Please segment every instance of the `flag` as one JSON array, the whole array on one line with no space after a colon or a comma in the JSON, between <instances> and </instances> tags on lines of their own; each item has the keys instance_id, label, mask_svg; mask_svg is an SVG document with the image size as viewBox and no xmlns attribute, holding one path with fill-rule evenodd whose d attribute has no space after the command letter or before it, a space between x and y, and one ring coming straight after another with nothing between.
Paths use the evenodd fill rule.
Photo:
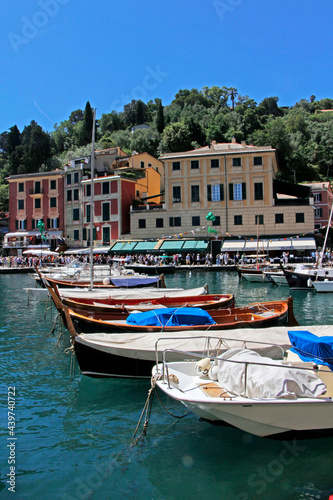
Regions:
<instances>
[{"instance_id":1,"label":"flag","mask_svg":"<svg viewBox=\"0 0 333 500\"><path fill-rule=\"evenodd\" d=\"M212 233L217 234L218 232L218 231L208 226L207 229L208 233Z\"/></svg>"}]
</instances>

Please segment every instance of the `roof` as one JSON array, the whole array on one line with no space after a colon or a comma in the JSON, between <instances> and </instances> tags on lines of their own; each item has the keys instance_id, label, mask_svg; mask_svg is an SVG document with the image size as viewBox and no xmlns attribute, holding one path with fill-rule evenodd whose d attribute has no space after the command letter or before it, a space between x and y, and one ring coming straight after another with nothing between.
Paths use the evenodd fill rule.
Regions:
<instances>
[{"instance_id":1,"label":"roof","mask_svg":"<svg viewBox=\"0 0 333 500\"><path fill-rule=\"evenodd\" d=\"M5 178L5 179L9 181L12 180L28 178L39 177L43 177L62 176L65 174L64 170L56 169L58 170L46 172L42 172L23 174L18 174L9 176Z\"/></svg>"},{"instance_id":2,"label":"roof","mask_svg":"<svg viewBox=\"0 0 333 500\"><path fill-rule=\"evenodd\" d=\"M184 152L180 152L166 153L161 156L160 159L165 160L170 158L187 157L195 157L199 156L208 155L215 156L219 154L233 154L231 155L238 154L254 153L265 152L274 152L277 150L269 146L257 146L235 143L220 143L216 144L213 144L192 150Z\"/></svg>"}]
</instances>

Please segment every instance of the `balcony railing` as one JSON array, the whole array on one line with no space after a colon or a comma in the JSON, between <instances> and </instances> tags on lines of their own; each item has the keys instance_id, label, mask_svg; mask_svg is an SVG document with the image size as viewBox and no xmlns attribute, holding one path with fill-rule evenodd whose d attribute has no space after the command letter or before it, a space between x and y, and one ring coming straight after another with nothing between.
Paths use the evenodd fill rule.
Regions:
<instances>
[{"instance_id":1,"label":"balcony railing","mask_svg":"<svg viewBox=\"0 0 333 500\"><path fill-rule=\"evenodd\" d=\"M38 194L43 195L44 193L44 188L41 188L37 189L29 189L29 195L40 195Z\"/></svg>"},{"instance_id":2,"label":"balcony railing","mask_svg":"<svg viewBox=\"0 0 333 500\"><path fill-rule=\"evenodd\" d=\"M165 210L165 204L148 204L146 205L141 205L131 206L130 209L131 212L139 212L149 210Z\"/></svg>"}]
</instances>

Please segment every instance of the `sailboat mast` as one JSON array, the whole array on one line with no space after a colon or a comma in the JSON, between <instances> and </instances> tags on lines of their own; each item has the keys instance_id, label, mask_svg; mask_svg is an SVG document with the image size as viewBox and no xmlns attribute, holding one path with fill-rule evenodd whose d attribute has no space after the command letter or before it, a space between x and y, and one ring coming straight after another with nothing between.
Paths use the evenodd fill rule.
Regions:
<instances>
[{"instance_id":1,"label":"sailboat mast","mask_svg":"<svg viewBox=\"0 0 333 500\"><path fill-rule=\"evenodd\" d=\"M94 207L93 203L94 195L94 187L93 183L94 175L94 153L95 131L95 119L96 111L94 108L93 113L92 139L91 167L91 194L90 217L90 287L93 288L93 235Z\"/></svg>"},{"instance_id":2,"label":"sailboat mast","mask_svg":"<svg viewBox=\"0 0 333 500\"><path fill-rule=\"evenodd\" d=\"M257 257L256 255L257 270L259 270L259 262L258 258L259 250L259 215L256 217L258 217L257 228Z\"/></svg>"}]
</instances>

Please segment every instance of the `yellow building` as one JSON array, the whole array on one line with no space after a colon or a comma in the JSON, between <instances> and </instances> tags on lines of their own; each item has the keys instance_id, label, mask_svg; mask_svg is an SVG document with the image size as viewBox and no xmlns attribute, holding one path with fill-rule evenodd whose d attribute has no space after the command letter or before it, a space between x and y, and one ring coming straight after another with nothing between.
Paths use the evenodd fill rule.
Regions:
<instances>
[{"instance_id":1,"label":"yellow building","mask_svg":"<svg viewBox=\"0 0 333 500\"><path fill-rule=\"evenodd\" d=\"M281 190L282 183L274 180L278 169L275 149L270 146L258 147L234 142L219 144L213 141L211 145L190 151L164 154L160 159L165 163L165 209L155 213L131 213L131 236L140 238L159 237L163 235L184 234L191 236L190 231L200 230L204 226L210 225L220 235L227 233L236 236L249 236L256 235L259 226L260 235L285 235L304 234L314 230L314 211L309 198L309 189L300 188L297 196L295 185L293 200L279 198L277 189ZM207 223L206 217L211 211L216 219Z\"/></svg>"}]
</instances>

